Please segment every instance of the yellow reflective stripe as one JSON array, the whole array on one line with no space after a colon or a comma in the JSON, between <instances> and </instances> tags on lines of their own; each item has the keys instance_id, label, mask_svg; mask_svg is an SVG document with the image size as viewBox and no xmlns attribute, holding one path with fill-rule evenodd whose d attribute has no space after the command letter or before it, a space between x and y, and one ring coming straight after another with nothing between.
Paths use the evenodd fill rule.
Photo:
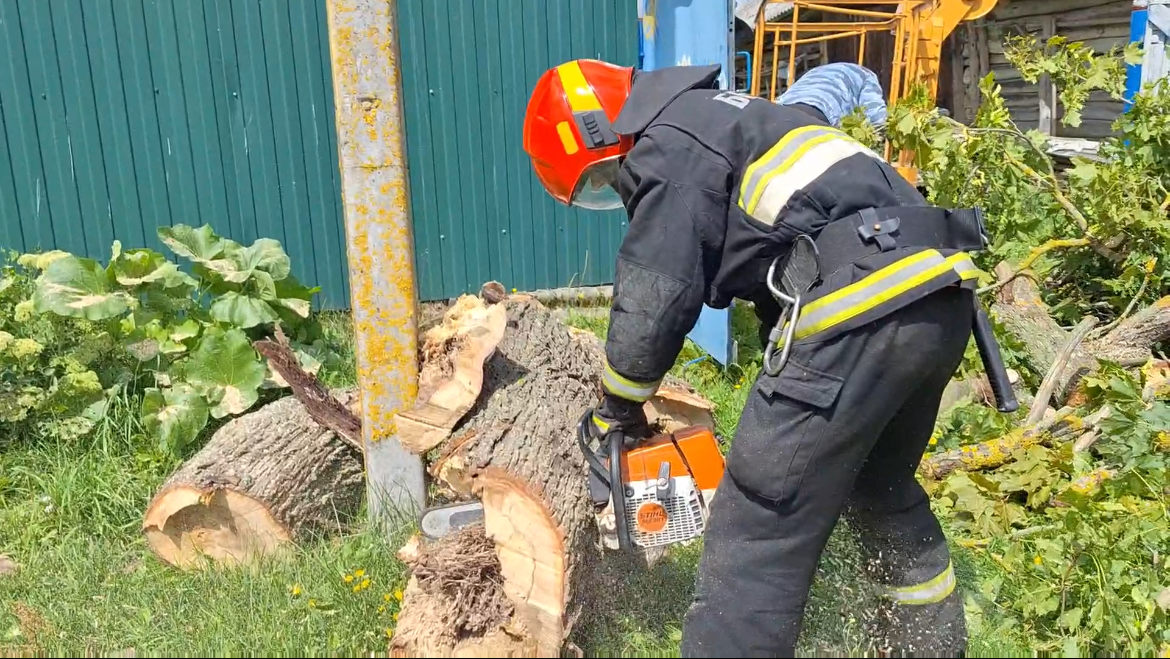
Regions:
<instances>
[{"instance_id":1,"label":"yellow reflective stripe","mask_svg":"<svg viewBox=\"0 0 1170 659\"><path fill-rule=\"evenodd\" d=\"M558 66L557 70L569 104L573 112L589 111L603 109L592 88L585 78L578 62L570 61Z\"/></svg>"},{"instance_id":2,"label":"yellow reflective stripe","mask_svg":"<svg viewBox=\"0 0 1170 659\"><path fill-rule=\"evenodd\" d=\"M801 127L790 131L765 153L747 167L742 180L738 204L745 212L768 224L772 224L776 216L792 194L825 172L828 168L847 157L863 152L875 158L879 156L842 131L832 128L814 125Z\"/></svg>"},{"instance_id":3,"label":"yellow reflective stripe","mask_svg":"<svg viewBox=\"0 0 1170 659\"><path fill-rule=\"evenodd\" d=\"M909 587L895 588L889 590L888 594L893 600L906 605L923 605L937 603L949 596L954 590L956 586L956 580L951 562L948 562L946 569L937 576L926 582Z\"/></svg>"},{"instance_id":4,"label":"yellow reflective stripe","mask_svg":"<svg viewBox=\"0 0 1170 659\"><path fill-rule=\"evenodd\" d=\"M802 339L828 329L873 309L949 271L953 271L965 280L979 273L968 254L961 252L945 259L937 250L924 250L894 263L873 273L859 281L811 302L802 308L795 334L796 339Z\"/></svg>"},{"instance_id":5,"label":"yellow reflective stripe","mask_svg":"<svg viewBox=\"0 0 1170 659\"><path fill-rule=\"evenodd\" d=\"M822 175L834 165L856 154L866 154L876 158L874 153L861 144L852 140L830 137L811 141L807 144L787 163L765 178L762 193L756 201L751 215L770 225L774 223L793 195L807 186Z\"/></svg>"},{"instance_id":6,"label":"yellow reflective stripe","mask_svg":"<svg viewBox=\"0 0 1170 659\"><path fill-rule=\"evenodd\" d=\"M662 380L646 383L634 381L624 377L614 371L611 366L607 363L604 371L602 384L606 391L625 399L636 402L644 402L655 394Z\"/></svg>"},{"instance_id":7,"label":"yellow reflective stripe","mask_svg":"<svg viewBox=\"0 0 1170 659\"><path fill-rule=\"evenodd\" d=\"M592 416L592 421L597 428L603 433L608 433L610 428L610 424L600 417L595 413Z\"/></svg>"}]
</instances>

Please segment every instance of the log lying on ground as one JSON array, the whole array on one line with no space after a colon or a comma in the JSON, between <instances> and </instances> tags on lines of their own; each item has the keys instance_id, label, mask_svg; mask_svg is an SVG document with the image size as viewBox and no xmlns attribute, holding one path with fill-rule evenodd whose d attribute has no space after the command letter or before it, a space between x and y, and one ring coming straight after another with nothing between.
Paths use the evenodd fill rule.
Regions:
<instances>
[{"instance_id":1,"label":"log lying on ground","mask_svg":"<svg viewBox=\"0 0 1170 659\"><path fill-rule=\"evenodd\" d=\"M1075 349L1054 388L1053 401L1057 407L1067 402L1083 377L1096 369L1098 359L1113 361L1126 366L1142 366L1151 356L1151 347L1170 338L1170 297L1166 297L1130 316L1101 336L1092 335ZM1049 309L1042 299L1036 282L1027 276L1019 276L998 290L992 309L996 317L1015 338L1021 342L1032 367L1039 373L1048 373L1062 348L1069 345L1070 331L1059 326L1049 313ZM1004 278L1011 275L1011 268L1004 263L996 268L997 277Z\"/></svg>"},{"instance_id":2,"label":"log lying on ground","mask_svg":"<svg viewBox=\"0 0 1170 659\"><path fill-rule=\"evenodd\" d=\"M319 424L300 401L290 395L230 421L215 432L207 444L164 483L147 508L142 526L151 549L164 561L183 568L197 567L201 555L225 563L245 562L315 533L335 531L358 513L364 491L362 454L347 440ZM341 392L341 405L351 405L352 392Z\"/></svg>"},{"instance_id":3,"label":"log lying on ground","mask_svg":"<svg viewBox=\"0 0 1170 659\"><path fill-rule=\"evenodd\" d=\"M498 303L506 313L507 328L483 369L482 391L463 421L442 442L428 471L458 498L479 498L484 506L484 523L435 541L414 538L399 554L412 570L390 650L392 656L560 656L580 612L607 606L620 582L645 565L644 557L614 553L602 558L599 534L587 488L587 467L576 440L577 422L599 400L604 354L596 337L567 327L533 297L515 294ZM664 393L647 407L666 427L710 421L710 405L673 379L664 384Z\"/></svg>"}]
</instances>

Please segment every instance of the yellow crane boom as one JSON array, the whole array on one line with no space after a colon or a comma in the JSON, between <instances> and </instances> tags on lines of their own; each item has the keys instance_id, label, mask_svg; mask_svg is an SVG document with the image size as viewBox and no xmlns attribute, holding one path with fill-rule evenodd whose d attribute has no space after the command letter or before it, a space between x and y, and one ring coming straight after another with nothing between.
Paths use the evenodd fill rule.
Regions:
<instances>
[{"instance_id":1,"label":"yellow crane boom","mask_svg":"<svg viewBox=\"0 0 1170 659\"><path fill-rule=\"evenodd\" d=\"M778 75L783 65L786 70L785 88L795 83L800 47L818 43L823 47L830 41L856 38L858 42L858 64L864 64L867 37L875 33L893 34L888 101L891 106L905 96L915 82L925 83L932 99L937 97L943 43L962 22L981 18L994 9L998 0L838 0L834 2L819 2L815 0L793 0L790 14L784 20L766 21L766 7L761 6L755 32L752 74L749 91L753 95L762 96L765 44L771 35L771 74L766 97L774 101L778 95ZM913 183L917 183L917 171L911 166L913 154L902 152L895 164L902 175ZM765 5L778 3L782 0L765 0ZM890 150L887 144L886 158L890 160Z\"/></svg>"}]
</instances>

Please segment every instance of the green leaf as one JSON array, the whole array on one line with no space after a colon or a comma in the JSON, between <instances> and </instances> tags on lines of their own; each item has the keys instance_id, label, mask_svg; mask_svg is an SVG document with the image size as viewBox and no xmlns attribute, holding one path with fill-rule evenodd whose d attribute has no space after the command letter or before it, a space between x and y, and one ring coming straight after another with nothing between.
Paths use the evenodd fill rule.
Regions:
<instances>
[{"instance_id":1,"label":"green leaf","mask_svg":"<svg viewBox=\"0 0 1170 659\"><path fill-rule=\"evenodd\" d=\"M222 276L224 280L234 283L243 283L252 277L256 271L261 271L271 276L273 280L279 281L289 275L291 268L290 260L278 241L271 239L263 238L257 240L247 248L234 244L228 245L223 251L223 258L208 261L206 265L212 271Z\"/></svg>"},{"instance_id":2,"label":"green leaf","mask_svg":"<svg viewBox=\"0 0 1170 659\"><path fill-rule=\"evenodd\" d=\"M217 298L211 305L210 310L211 317L220 322L246 329L259 325L275 322L280 319L267 302L250 296L232 292L228 292Z\"/></svg>"},{"instance_id":3,"label":"green leaf","mask_svg":"<svg viewBox=\"0 0 1170 659\"><path fill-rule=\"evenodd\" d=\"M1075 636L1070 636L1065 638L1062 647L1062 653L1063 657L1072 658L1077 658L1083 656L1079 648L1077 640Z\"/></svg>"},{"instance_id":4,"label":"green leaf","mask_svg":"<svg viewBox=\"0 0 1170 659\"><path fill-rule=\"evenodd\" d=\"M117 254L111 262L116 281L124 286L131 287L149 283L159 283L165 288L172 288L185 285L194 286L198 283L191 277L180 271L175 263L168 260L160 253L147 249L136 249Z\"/></svg>"},{"instance_id":5,"label":"green leaf","mask_svg":"<svg viewBox=\"0 0 1170 659\"><path fill-rule=\"evenodd\" d=\"M59 315L98 321L116 317L126 312L135 301L128 294L112 287L105 269L94 260L70 255L53 261L36 280L36 288L33 298L35 310L39 313L49 310Z\"/></svg>"},{"instance_id":6,"label":"green leaf","mask_svg":"<svg viewBox=\"0 0 1170 659\"><path fill-rule=\"evenodd\" d=\"M247 337L240 329L233 328L225 331L217 330L208 330L191 356L185 371L186 379L212 403L211 413L216 419L244 412L258 400L258 390L265 378L265 369Z\"/></svg>"},{"instance_id":7,"label":"green leaf","mask_svg":"<svg viewBox=\"0 0 1170 659\"><path fill-rule=\"evenodd\" d=\"M1087 184L1095 178L1098 173L1097 167L1092 161L1077 159L1075 166L1068 170L1068 175L1076 180L1077 183L1083 185Z\"/></svg>"},{"instance_id":8,"label":"green leaf","mask_svg":"<svg viewBox=\"0 0 1170 659\"><path fill-rule=\"evenodd\" d=\"M186 225L176 225L172 227L161 227L157 229L157 234L160 240L178 255L198 263L207 263L220 257L223 253L227 242L213 231L210 226L206 224L197 229Z\"/></svg>"},{"instance_id":9,"label":"green leaf","mask_svg":"<svg viewBox=\"0 0 1170 659\"><path fill-rule=\"evenodd\" d=\"M145 427L164 447L174 451L180 450L193 442L206 425L208 420L208 408L205 400L194 388L185 383L177 383L176 385L162 390L153 387L146 390L143 400L141 411L142 420Z\"/></svg>"},{"instance_id":10,"label":"green leaf","mask_svg":"<svg viewBox=\"0 0 1170 659\"><path fill-rule=\"evenodd\" d=\"M1078 607L1067 610L1058 617L1058 624L1062 627L1071 630L1077 629L1080 625L1083 614L1083 610Z\"/></svg>"}]
</instances>

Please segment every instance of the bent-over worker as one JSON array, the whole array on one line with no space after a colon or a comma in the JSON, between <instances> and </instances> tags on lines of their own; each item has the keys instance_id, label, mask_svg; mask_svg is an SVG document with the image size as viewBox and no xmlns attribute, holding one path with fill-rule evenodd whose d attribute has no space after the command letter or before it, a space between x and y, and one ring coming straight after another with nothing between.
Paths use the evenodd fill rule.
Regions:
<instances>
[{"instance_id":1,"label":"bent-over worker","mask_svg":"<svg viewBox=\"0 0 1170 659\"><path fill-rule=\"evenodd\" d=\"M593 414L596 430L645 428L642 404L655 393L705 304L721 310L737 297L754 303L765 341L783 310L765 283L770 265L803 234L814 239L820 258L820 282L805 296L789 358L776 376L761 370L747 401L729 452L724 478L713 501L693 603L684 621L682 656L793 656L817 562L840 515L848 514L897 607L887 640L896 651L937 657L962 655L966 642L963 609L943 533L914 474L932 432L942 392L961 362L972 330L974 265L967 253L985 247L978 211L936 209L876 153L829 125L868 100L860 88L813 83L858 73L828 65L805 75L780 103L716 88L720 66L682 66L646 72L593 60L575 60L551 69L538 81L527 108L523 140L537 177L551 196L564 203L588 209L626 209L630 223L617 255L604 378L605 395ZM884 104L870 108L883 120Z\"/></svg>"}]
</instances>

